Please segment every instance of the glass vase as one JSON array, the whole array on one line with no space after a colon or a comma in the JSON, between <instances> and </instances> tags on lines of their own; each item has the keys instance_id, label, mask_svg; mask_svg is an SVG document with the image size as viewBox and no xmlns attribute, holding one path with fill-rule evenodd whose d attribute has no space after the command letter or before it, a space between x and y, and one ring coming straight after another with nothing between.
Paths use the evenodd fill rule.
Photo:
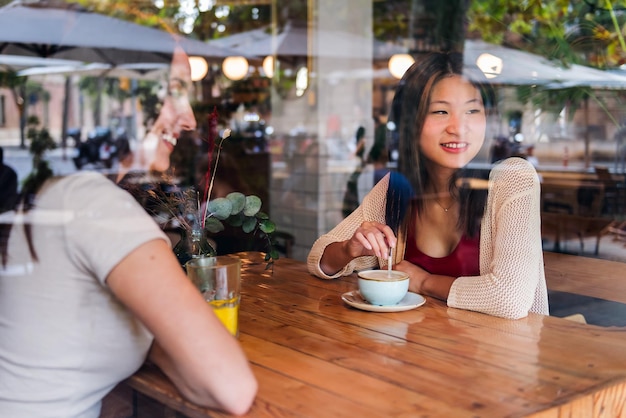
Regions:
<instances>
[{"instance_id":1,"label":"glass vase","mask_svg":"<svg viewBox=\"0 0 626 418\"><path fill-rule=\"evenodd\" d=\"M181 229L181 240L174 246L173 250L181 266L185 266L188 261L195 258L210 257L215 256L216 252L212 245L210 240L207 235L207 231L203 229L196 229L190 230Z\"/></svg>"}]
</instances>

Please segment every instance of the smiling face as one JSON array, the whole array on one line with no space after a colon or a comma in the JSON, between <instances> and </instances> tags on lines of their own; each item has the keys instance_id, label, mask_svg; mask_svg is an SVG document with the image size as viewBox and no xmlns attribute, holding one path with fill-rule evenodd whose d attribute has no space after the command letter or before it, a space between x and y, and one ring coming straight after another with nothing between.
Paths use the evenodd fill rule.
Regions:
<instances>
[{"instance_id":1,"label":"smiling face","mask_svg":"<svg viewBox=\"0 0 626 418\"><path fill-rule=\"evenodd\" d=\"M443 78L433 87L431 98L423 126L419 141L421 152L432 168L447 169L458 169L469 163L478 153L484 141L486 126L486 115L480 92L476 87L462 77L456 75Z\"/></svg>"},{"instance_id":2,"label":"smiling face","mask_svg":"<svg viewBox=\"0 0 626 418\"><path fill-rule=\"evenodd\" d=\"M189 100L189 94L192 86L191 73L188 57L181 49L177 49L173 56L166 94L159 115L147 136L141 144L142 158L142 164L151 170L163 172L170 167L170 156L182 131L187 130L195 130L196 122Z\"/></svg>"}]
</instances>

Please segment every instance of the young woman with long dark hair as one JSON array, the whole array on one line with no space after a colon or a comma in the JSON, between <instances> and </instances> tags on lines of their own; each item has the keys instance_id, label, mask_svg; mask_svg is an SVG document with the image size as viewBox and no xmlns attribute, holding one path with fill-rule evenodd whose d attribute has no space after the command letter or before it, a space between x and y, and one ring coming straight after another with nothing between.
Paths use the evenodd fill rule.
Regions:
<instances>
[{"instance_id":1,"label":"young woman with long dark hair","mask_svg":"<svg viewBox=\"0 0 626 418\"><path fill-rule=\"evenodd\" d=\"M537 173L530 163L520 158L508 158L491 169L487 190L469 187L465 181L467 165L478 153L484 143L486 127L485 88L463 77L462 55L457 53L432 53L418 59L401 80L393 100L390 120L399 139L398 171L387 174L364 199L360 207L333 229L315 242L308 256L308 266L311 273L327 280L368 268L386 266L388 255L393 253L393 268L409 273L410 291L432 296L447 301L448 306L514 319L524 317L530 312L549 314L542 253L540 219L540 188Z\"/></svg>"}]
</instances>

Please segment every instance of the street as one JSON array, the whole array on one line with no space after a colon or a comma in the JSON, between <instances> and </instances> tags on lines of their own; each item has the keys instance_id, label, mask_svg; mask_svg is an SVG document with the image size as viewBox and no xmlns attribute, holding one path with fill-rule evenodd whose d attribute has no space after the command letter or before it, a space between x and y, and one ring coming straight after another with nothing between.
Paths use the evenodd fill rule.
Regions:
<instances>
[{"instance_id":1,"label":"street","mask_svg":"<svg viewBox=\"0 0 626 418\"><path fill-rule=\"evenodd\" d=\"M14 169L17 173L18 177L18 181L20 185L32 170L32 156L27 149L22 149L18 146L3 146L4 152L4 163ZM77 171L72 160L71 155L74 148L66 148L65 152L67 156L65 159L63 156L63 151L60 147L56 149L46 152L45 157L48 161L52 170L55 175L65 175L73 173Z\"/></svg>"}]
</instances>

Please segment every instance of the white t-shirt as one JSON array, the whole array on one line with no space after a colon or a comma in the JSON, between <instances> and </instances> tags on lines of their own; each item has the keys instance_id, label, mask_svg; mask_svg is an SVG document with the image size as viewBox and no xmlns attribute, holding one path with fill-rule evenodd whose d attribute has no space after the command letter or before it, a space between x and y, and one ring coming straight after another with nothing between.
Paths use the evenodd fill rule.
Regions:
<instances>
[{"instance_id":1,"label":"white t-shirt","mask_svg":"<svg viewBox=\"0 0 626 418\"><path fill-rule=\"evenodd\" d=\"M10 235L7 266L3 269L0 265L0 417L98 417L101 399L119 382L137 370L144 361L153 337L111 293L105 281L110 271L131 251L147 241L167 238L132 196L98 173L81 172L47 184L39 194L35 208L23 219L13 213L3 218L13 218L14 224ZM32 223L32 239L37 259L33 259L26 243L23 222ZM150 297L150 289L146 289L146 297Z\"/></svg>"}]
</instances>

